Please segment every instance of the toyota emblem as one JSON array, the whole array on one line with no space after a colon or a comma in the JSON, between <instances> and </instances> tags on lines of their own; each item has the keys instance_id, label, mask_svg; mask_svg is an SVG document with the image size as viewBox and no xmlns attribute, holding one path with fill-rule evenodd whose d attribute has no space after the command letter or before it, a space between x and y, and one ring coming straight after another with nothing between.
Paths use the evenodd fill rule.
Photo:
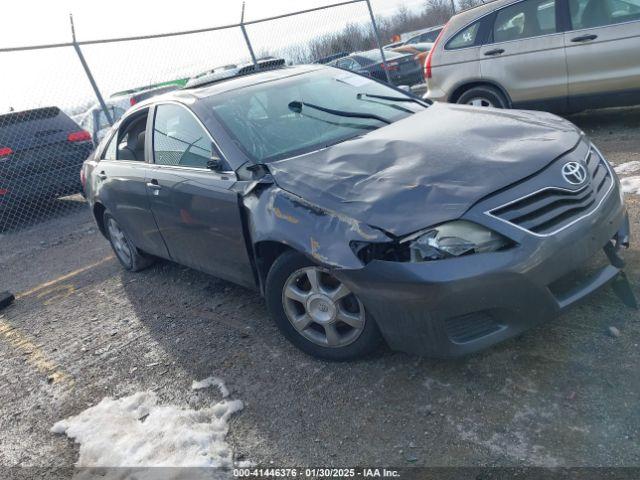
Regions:
<instances>
[{"instance_id":1,"label":"toyota emblem","mask_svg":"<svg viewBox=\"0 0 640 480\"><path fill-rule=\"evenodd\" d=\"M562 168L562 174L564 179L569 183L573 185L578 185L582 184L586 180L588 175L587 170L583 164L574 161L566 163Z\"/></svg>"}]
</instances>

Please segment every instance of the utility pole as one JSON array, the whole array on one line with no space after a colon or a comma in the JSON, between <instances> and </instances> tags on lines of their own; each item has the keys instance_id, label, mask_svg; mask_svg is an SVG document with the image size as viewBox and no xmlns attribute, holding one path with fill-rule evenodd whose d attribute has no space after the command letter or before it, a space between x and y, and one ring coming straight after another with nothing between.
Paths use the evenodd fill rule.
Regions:
<instances>
[{"instance_id":1,"label":"utility pole","mask_svg":"<svg viewBox=\"0 0 640 480\"><path fill-rule=\"evenodd\" d=\"M243 35L253 63L256 70L260 69L256 58L249 38L244 24L245 2L242 2L242 9L240 25L241 30Z\"/></svg>"},{"instance_id":2,"label":"utility pole","mask_svg":"<svg viewBox=\"0 0 640 480\"><path fill-rule=\"evenodd\" d=\"M451 0L451 7L452 15L455 15L456 11L455 0Z\"/></svg>"},{"instance_id":3,"label":"utility pole","mask_svg":"<svg viewBox=\"0 0 640 480\"><path fill-rule=\"evenodd\" d=\"M72 14L70 14L70 22L73 46L76 52L87 77L101 108L104 113L106 118L110 125L113 125L114 120L106 104L89 67L85 59L79 44L76 39L75 28Z\"/></svg>"},{"instance_id":4,"label":"utility pole","mask_svg":"<svg viewBox=\"0 0 640 480\"><path fill-rule=\"evenodd\" d=\"M377 45L381 56L385 74L388 83L392 84L389 72L387 67L387 63L385 53L383 49L379 32L373 11L370 2L370 0L366 0L366 2L369 12L374 33Z\"/></svg>"}]
</instances>

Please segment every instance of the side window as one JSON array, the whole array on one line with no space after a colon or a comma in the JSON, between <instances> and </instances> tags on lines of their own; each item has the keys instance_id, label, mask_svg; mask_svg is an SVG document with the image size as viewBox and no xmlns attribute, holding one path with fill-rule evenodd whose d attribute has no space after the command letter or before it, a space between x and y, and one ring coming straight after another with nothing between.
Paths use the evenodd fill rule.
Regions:
<instances>
[{"instance_id":1,"label":"side window","mask_svg":"<svg viewBox=\"0 0 640 480\"><path fill-rule=\"evenodd\" d=\"M102 155L101 159L108 160L116 160L117 144L117 132L115 132L109 141L109 142Z\"/></svg>"},{"instance_id":2,"label":"side window","mask_svg":"<svg viewBox=\"0 0 640 480\"><path fill-rule=\"evenodd\" d=\"M157 107L153 131L153 150L155 163L161 165L186 166L190 167L205 168L213 156L212 143L208 134L190 112L180 105L166 104Z\"/></svg>"},{"instance_id":3,"label":"side window","mask_svg":"<svg viewBox=\"0 0 640 480\"><path fill-rule=\"evenodd\" d=\"M456 49L470 47L475 45L479 30L480 22L476 22L463 30L453 37L446 45L446 49Z\"/></svg>"},{"instance_id":4,"label":"side window","mask_svg":"<svg viewBox=\"0 0 640 480\"><path fill-rule=\"evenodd\" d=\"M555 0L527 0L505 8L499 11L496 16L493 33L494 42L502 42L539 36L555 33L557 32L556 23L556 9Z\"/></svg>"},{"instance_id":5,"label":"side window","mask_svg":"<svg viewBox=\"0 0 640 480\"><path fill-rule=\"evenodd\" d=\"M441 30L435 30L421 35L420 40L421 42L434 43L437 38Z\"/></svg>"},{"instance_id":6,"label":"side window","mask_svg":"<svg viewBox=\"0 0 640 480\"><path fill-rule=\"evenodd\" d=\"M351 59L343 59L339 61L338 62L337 66L344 69L352 70L358 70L358 66L359 67L357 63Z\"/></svg>"},{"instance_id":7,"label":"side window","mask_svg":"<svg viewBox=\"0 0 640 480\"><path fill-rule=\"evenodd\" d=\"M145 162L145 136L148 113L148 109L137 113L132 117L124 121L118 131L118 142L116 156L116 160L131 161Z\"/></svg>"},{"instance_id":8,"label":"side window","mask_svg":"<svg viewBox=\"0 0 640 480\"><path fill-rule=\"evenodd\" d=\"M640 20L640 0L570 0L569 3L573 29L593 28L636 20Z\"/></svg>"}]
</instances>

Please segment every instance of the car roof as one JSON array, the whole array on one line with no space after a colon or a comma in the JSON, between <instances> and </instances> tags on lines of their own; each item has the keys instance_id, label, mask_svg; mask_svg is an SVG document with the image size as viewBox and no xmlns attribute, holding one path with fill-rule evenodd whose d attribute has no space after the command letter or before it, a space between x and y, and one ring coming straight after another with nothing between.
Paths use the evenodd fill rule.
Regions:
<instances>
[{"instance_id":1,"label":"car roof","mask_svg":"<svg viewBox=\"0 0 640 480\"><path fill-rule=\"evenodd\" d=\"M379 49L374 49L366 51L360 52L355 52L348 56L353 57L358 57L365 58L369 60L378 61L382 60L381 54ZM399 58L406 55L405 53L395 52L392 50L385 50L385 59L392 59Z\"/></svg>"},{"instance_id":2,"label":"car roof","mask_svg":"<svg viewBox=\"0 0 640 480\"><path fill-rule=\"evenodd\" d=\"M416 43L408 44L403 44L393 48L394 51L401 51L401 49L413 49L418 50L422 49L426 51L430 50L433 46L433 42L420 42Z\"/></svg>"},{"instance_id":3,"label":"car roof","mask_svg":"<svg viewBox=\"0 0 640 480\"><path fill-rule=\"evenodd\" d=\"M479 5L462 11L451 18L447 26L447 31L449 34L454 33L454 29L457 29L482 17L504 6L514 3L516 2L513 0L485 0L485 3Z\"/></svg>"},{"instance_id":4,"label":"car roof","mask_svg":"<svg viewBox=\"0 0 640 480\"><path fill-rule=\"evenodd\" d=\"M443 25L437 25L439 26L434 26L405 33L401 34L402 41L404 44L404 42L421 35L427 33L437 30L441 29L445 26Z\"/></svg>"}]
</instances>

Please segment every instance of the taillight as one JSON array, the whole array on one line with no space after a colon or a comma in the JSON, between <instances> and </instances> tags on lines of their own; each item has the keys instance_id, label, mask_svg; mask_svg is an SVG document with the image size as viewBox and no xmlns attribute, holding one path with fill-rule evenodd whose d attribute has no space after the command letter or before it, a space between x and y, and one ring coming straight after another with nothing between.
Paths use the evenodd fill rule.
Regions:
<instances>
[{"instance_id":1,"label":"taillight","mask_svg":"<svg viewBox=\"0 0 640 480\"><path fill-rule=\"evenodd\" d=\"M424 75L425 79L429 79L432 78L432 58L440 40L445 32L447 25L445 25L439 34L431 48L427 57L425 64L425 68Z\"/></svg>"},{"instance_id":2,"label":"taillight","mask_svg":"<svg viewBox=\"0 0 640 480\"><path fill-rule=\"evenodd\" d=\"M8 156L12 154L13 152L13 150L11 148L7 147L0 147L0 158Z\"/></svg>"},{"instance_id":3,"label":"taillight","mask_svg":"<svg viewBox=\"0 0 640 480\"><path fill-rule=\"evenodd\" d=\"M91 141L91 137L90 133L84 130L79 131L68 134L67 140L70 142L76 142Z\"/></svg>"},{"instance_id":4,"label":"taillight","mask_svg":"<svg viewBox=\"0 0 640 480\"><path fill-rule=\"evenodd\" d=\"M134 106L137 102L136 98L132 97L130 99L130 106Z\"/></svg>"},{"instance_id":5,"label":"taillight","mask_svg":"<svg viewBox=\"0 0 640 480\"><path fill-rule=\"evenodd\" d=\"M384 63L381 65L383 70L391 71L395 71L398 70L398 62L390 62L392 63L387 62L386 65Z\"/></svg>"}]
</instances>

